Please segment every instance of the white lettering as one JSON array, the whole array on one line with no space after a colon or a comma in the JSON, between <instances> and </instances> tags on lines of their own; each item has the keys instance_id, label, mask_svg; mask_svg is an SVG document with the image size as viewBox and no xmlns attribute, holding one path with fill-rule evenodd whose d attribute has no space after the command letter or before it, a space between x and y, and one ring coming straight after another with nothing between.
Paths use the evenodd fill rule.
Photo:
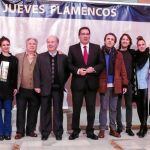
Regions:
<instances>
[{"instance_id":1,"label":"white lettering","mask_svg":"<svg viewBox=\"0 0 150 150\"><path fill-rule=\"evenodd\" d=\"M80 15L81 14L81 10L80 7L71 7L71 15L75 14L76 15Z\"/></svg>"},{"instance_id":2,"label":"white lettering","mask_svg":"<svg viewBox=\"0 0 150 150\"><path fill-rule=\"evenodd\" d=\"M111 12L111 16L114 17L117 15L117 11L116 13L117 10L116 9L112 9Z\"/></svg>"},{"instance_id":3,"label":"white lettering","mask_svg":"<svg viewBox=\"0 0 150 150\"><path fill-rule=\"evenodd\" d=\"M70 12L69 7L65 7L64 12L63 10L63 14L70 14Z\"/></svg>"},{"instance_id":4,"label":"white lettering","mask_svg":"<svg viewBox=\"0 0 150 150\"><path fill-rule=\"evenodd\" d=\"M45 13L44 6L45 5L40 5L39 8L39 13Z\"/></svg>"},{"instance_id":5,"label":"white lettering","mask_svg":"<svg viewBox=\"0 0 150 150\"><path fill-rule=\"evenodd\" d=\"M87 7L82 7L82 15L87 15Z\"/></svg>"}]
</instances>

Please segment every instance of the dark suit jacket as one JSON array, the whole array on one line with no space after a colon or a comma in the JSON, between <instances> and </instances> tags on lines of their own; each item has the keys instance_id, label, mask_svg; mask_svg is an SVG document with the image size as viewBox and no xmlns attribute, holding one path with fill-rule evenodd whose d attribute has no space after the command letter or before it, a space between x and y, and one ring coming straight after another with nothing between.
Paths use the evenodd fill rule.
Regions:
<instances>
[{"instance_id":1,"label":"dark suit jacket","mask_svg":"<svg viewBox=\"0 0 150 150\"><path fill-rule=\"evenodd\" d=\"M100 46L92 43L89 43L89 52L87 66L84 62L84 61L80 44L79 42L78 44L70 46L68 55L69 57L69 68L72 73L71 89L74 90L84 90L88 84L89 89L93 90L97 90L99 86L99 75L102 70L104 67L104 60L100 53ZM87 68L89 67L94 67L96 73L89 74L84 77L80 75L77 74L78 69L81 68Z\"/></svg>"},{"instance_id":2,"label":"dark suit jacket","mask_svg":"<svg viewBox=\"0 0 150 150\"><path fill-rule=\"evenodd\" d=\"M41 88L41 96L47 96L51 94L51 68L49 52L44 52L46 53L39 54L37 58L36 64L34 70L34 88ZM68 61L68 59L66 55L62 54L56 54L58 55L57 58L58 72L58 76L61 88L64 89L64 86L69 76Z\"/></svg>"}]
</instances>

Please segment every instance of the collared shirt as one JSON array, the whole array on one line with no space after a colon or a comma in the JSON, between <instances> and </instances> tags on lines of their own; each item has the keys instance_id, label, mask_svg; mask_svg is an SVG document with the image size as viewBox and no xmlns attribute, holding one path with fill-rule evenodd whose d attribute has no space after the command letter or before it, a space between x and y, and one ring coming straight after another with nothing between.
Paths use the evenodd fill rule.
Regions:
<instances>
[{"instance_id":1,"label":"collared shirt","mask_svg":"<svg viewBox=\"0 0 150 150\"><path fill-rule=\"evenodd\" d=\"M146 63L143 67L142 69L138 70L137 71L137 77L138 85L138 89L144 89L148 88L148 79L149 65L149 58Z\"/></svg>"},{"instance_id":2,"label":"collared shirt","mask_svg":"<svg viewBox=\"0 0 150 150\"><path fill-rule=\"evenodd\" d=\"M36 52L32 54L31 54L27 52L26 51L26 56L30 64L32 63L34 59L37 55L37 53Z\"/></svg>"},{"instance_id":3,"label":"collared shirt","mask_svg":"<svg viewBox=\"0 0 150 150\"><path fill-rule=\"evenodd\" d=\"M88 55L89 53L89 43L85 45L83 45L81 42L80 44L82 52L83 55L84 53L84 46L87 46L86 47Z\"/></svg>"},{"instance_id":4,"label":"collared shirt","mask_svg":"<svg viewBox=\"0 0 150 150\"><path fill-rule=\"evenodd\" d=\"M50 52L49 50L49 54L53 57L55 57L57 54L57 50L54 52Z\"/></svg>"}]
</instances>

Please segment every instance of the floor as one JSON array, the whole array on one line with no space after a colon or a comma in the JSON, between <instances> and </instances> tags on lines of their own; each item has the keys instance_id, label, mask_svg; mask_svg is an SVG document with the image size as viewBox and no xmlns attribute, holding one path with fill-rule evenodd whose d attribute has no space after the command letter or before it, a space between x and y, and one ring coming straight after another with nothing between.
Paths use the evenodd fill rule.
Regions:
<instances>
[{"instance_id":1,"label":"floor","mask_svg":"<svg viewBox=\"0 0 150 150\"><path fill-rule=\"evenodd\" d=\"M51 134L48 140L46 141L41 141L40 133L37 130L38 136L37 138L25 137L19 140L14 139L16 128L15 122L16 118L16 111L15 108L12 112L13 115L12 120L13 127L12 130L13 130L12 135L12 140L8 141L4 141L6 140L0 142L0 150L101 150L150 150L150 131L148 131L148 134L143 138L138 138L136 135L137 129L134 129L135 136L133 137L129 137L125 132L125 131L121 134L121 138L115 138L109 135L109 131L107 129L106 133L106 137L103 139L96 140L96 141L86 138L86 133L85 135L84 129L80 134L80 135L78 139L72 141L68 140L69 132L68 134L67 127L67 120L65 112L64 115L64 129L63 140L61 141L56 141L55 137ZM136 109L134 109L133 112L133 124L138 126L139 122L137 115ZM86 124L86 116L85 109L82 109L81 118L81 124ZM99 108L96 109L96 114L95 125L98 125L98 116ZM123 108L123 114L122 119L123 117L123 122L125 122L125 111ZM98 134L98 130L96 130L95 133ZM150 124L150 120L148 120L149 125Z\"/></svg>"}]
</instances>

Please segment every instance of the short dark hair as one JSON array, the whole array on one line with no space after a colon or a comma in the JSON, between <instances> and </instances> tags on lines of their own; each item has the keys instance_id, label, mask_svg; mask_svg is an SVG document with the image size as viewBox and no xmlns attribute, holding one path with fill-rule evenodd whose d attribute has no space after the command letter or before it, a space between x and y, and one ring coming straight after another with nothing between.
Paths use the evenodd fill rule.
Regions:
<instances>
[{"instance_id":1,"label":"short dark hair","mask_svg":"<svg viewBox=\"0 0 150 150\"><path fill-rule=\"evenodd\" d=\"M130 42L128 46L128 48L129 50L132 44L132 40L129 34L125 33L121 35L123 36L120 37L119 44L119 49L121 49L121 41L125 35L129 40Z\"/></svg>"},{"instance_id":2,"label":"short dark hair","mask_svg":"<svg viewBox=\"0 0 150 150\"><path fill-rule=\"evenodd\" d=\"M137 39L137 45L139 41L144 41L146 44L146 42L142 36L138 36Z\"/></svg>"},{"instance_id":3,"label":"short dark hair","mask_svg":"<svg viewBox=\"0 0 150 150\"><path fill-rule=\"evenodd\" d=\"M0 46L1 46L3 41L8 41L10 44L10 41L7 37L3 36L0 38Z\"/></svg>"},{"instance_id":4,"label":"short dark hair","mask_svg":"<svg viewBox=\"0 0 150 150\"><path fill-rule=\"evenodd\" d=\"M111 33L107 33L104 37L104 41L105 41L108 35L112 35L115 39L114 43L115 42L116 43L117 42L117 38L115 34L110 32Z\"/></svg>"},{"instance_id":5,"label":"short dark hair","mask_svg":"<svg viewBox=\"0 0 150 150\"><path fill-rule=\"evenodd\" d=\"M78 35L80 35L82 30L86 29L87 30L89 31L89 35L90 33L90 29L89 28L84 26L83 28L82 26L79 30Z\"/></svg>"}]
</instances>

